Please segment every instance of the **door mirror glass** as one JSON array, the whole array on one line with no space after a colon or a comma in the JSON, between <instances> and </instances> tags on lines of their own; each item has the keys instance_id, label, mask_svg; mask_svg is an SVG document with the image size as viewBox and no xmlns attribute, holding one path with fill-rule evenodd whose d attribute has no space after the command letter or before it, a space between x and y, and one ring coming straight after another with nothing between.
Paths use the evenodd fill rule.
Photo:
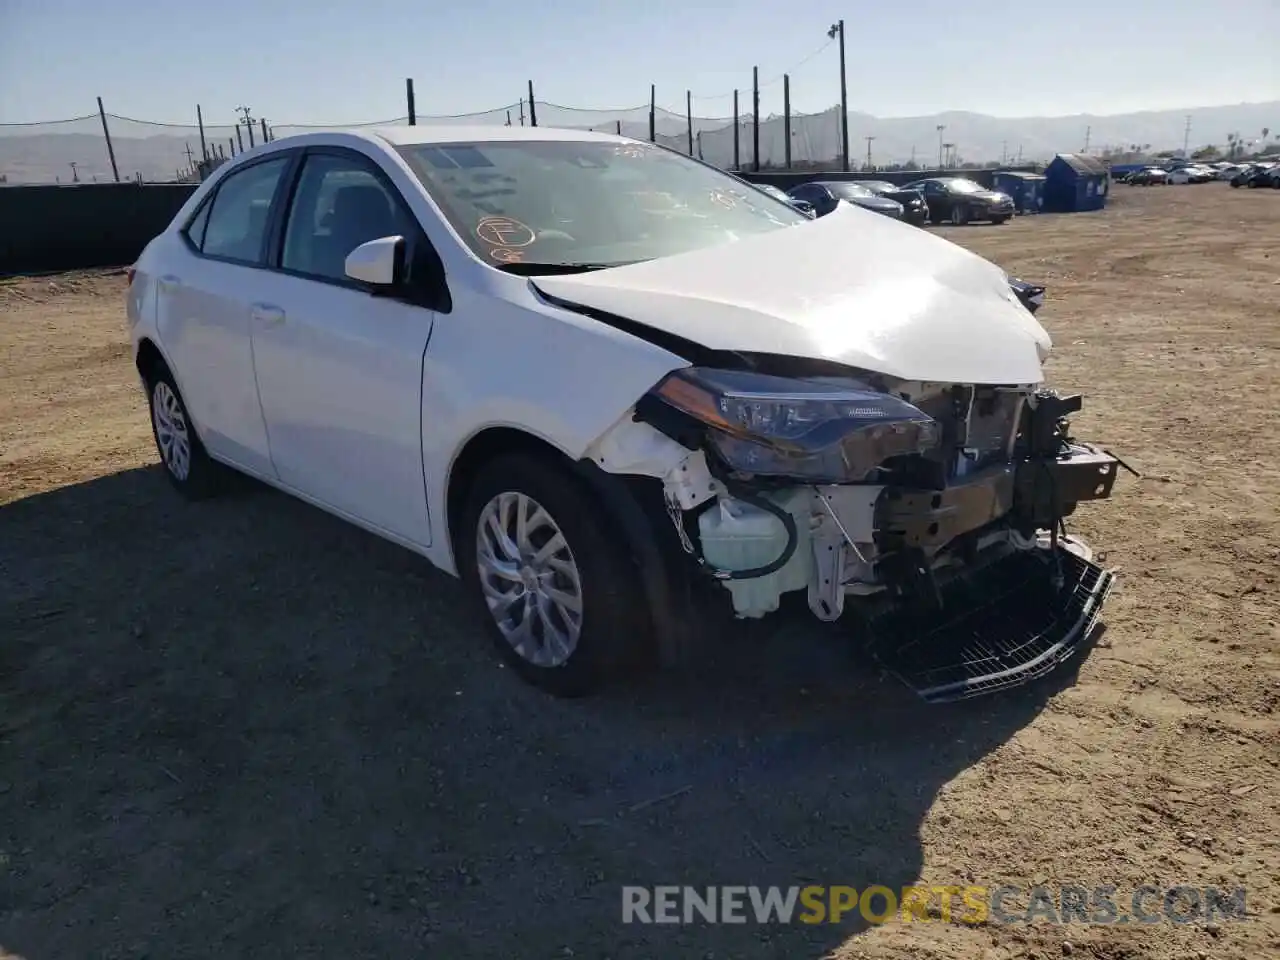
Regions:
<instances>
[{"instance_id":1,"label":"door mirror glass","mask_svg":"<svg viewBox=\"0 0 1280 960\"><path fill-rule=\"evenodd\" d=\"M393 287L405 276L404 265L405 240L401 235L378 238L359 245L345 257L345 275L349 278L368 284L381 287Z\"/></svg>"}]
</instances>

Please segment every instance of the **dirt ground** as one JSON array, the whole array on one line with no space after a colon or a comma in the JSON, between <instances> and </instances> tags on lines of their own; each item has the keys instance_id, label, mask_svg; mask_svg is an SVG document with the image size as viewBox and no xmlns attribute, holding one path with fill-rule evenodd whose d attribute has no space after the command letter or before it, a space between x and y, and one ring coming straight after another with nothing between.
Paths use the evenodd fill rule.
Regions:
<instances>
[{"instance_id":1,"label":"dirt ground","mask_svg":"<svg viewBox=\"0 0 1280 960\"><path fill-rule=\"evenodd\" d=\"M452 581L409 553L260 487L202 505L182 504L161 476L127 349L119 273L0 281L0 949L25 958L350 957L658 958L815 957L972 960L1072 956L1102 960L1259 958L1280 952L1280 254L1280 193L1211 186L1117 189L1109 211L940 231L1051 291L1041 316L1056 342L1050 381L1088 395L1074 433L1107 444L1144 476L1122 475L1114 501L1081 507L1074 524L1120 573L1102 637L1081 661L1042 684L964 705L929 707L852 656L845 636L800 619L746 631L716 670L699 677L659 677L587 702L552 702L497 666ZM621 925L621 885L708 884L1116 886L1122 911L1139 885L1247 888L1245 921L1093 925L903 922L826 925Z\"/></svg>"}]
</instances>

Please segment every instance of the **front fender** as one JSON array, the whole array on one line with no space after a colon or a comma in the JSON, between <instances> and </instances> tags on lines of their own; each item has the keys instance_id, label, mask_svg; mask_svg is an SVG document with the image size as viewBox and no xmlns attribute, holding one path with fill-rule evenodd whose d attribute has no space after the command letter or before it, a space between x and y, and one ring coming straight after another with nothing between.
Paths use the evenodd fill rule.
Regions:
<instances>
[{"instance_id":1,"label":"front fender","mask_svg":"<svg viewBox=\"0 0 1280 960\"><path fill-rule=\"evenodd\" d=\"M478 295L465 290L458 293L452 314L437 316L424 361L422 393L422 452L430 516L446 519L449 478L453 463L469 438L491 426L519 429L548 443L575 461L631 408L639 397L671 371L688 365L686 358L594 319L543 302L532 294L510 299ZM456 572L448 536L433 536L431 560L449 572Z\"/></svg>"}]
</instances>

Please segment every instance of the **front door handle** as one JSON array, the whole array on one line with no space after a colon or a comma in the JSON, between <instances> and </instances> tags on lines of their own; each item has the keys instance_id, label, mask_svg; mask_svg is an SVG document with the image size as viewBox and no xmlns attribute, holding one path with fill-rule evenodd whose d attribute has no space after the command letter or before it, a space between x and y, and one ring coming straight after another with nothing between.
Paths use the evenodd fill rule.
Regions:
<instances>
[{"instance_id":1,"label":"front door handle","mask_svg":"<svg viewBox=\"0 0 1280 960\"><path fill-rule=\"evenodd\" d=\"M284 322L285 316L283 309L274 305L263 303L254 303L251 308L251 318L256 322L268 325L277 325Z\"/></svg>"}]
</instances>

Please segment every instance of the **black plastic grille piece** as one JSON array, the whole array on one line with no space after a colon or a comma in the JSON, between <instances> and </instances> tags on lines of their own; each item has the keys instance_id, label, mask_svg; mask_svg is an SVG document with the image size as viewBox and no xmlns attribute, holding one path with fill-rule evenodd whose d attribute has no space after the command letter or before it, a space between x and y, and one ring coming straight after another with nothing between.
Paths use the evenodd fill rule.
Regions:
<instances>
[{"instance_id":1,"label":"black plastic grille piece","mask_svg":"<svg viewBox=\"0 0 1280 960\"><path fill-rule=\"evenodd\" d=\"M942 584L942 610L926 616L902 602L888 604L862 621L862 633L870 654L927 702L941 702L963 699L1023 684L1046 674L1074 654L1091 631L1115 579L1113 574L1059 545L1055 553L1047 549L1014 552L974 571ZM1055 585L1055 569L1061 566L1061 586Z\"/></svg>"}]
</instances>

